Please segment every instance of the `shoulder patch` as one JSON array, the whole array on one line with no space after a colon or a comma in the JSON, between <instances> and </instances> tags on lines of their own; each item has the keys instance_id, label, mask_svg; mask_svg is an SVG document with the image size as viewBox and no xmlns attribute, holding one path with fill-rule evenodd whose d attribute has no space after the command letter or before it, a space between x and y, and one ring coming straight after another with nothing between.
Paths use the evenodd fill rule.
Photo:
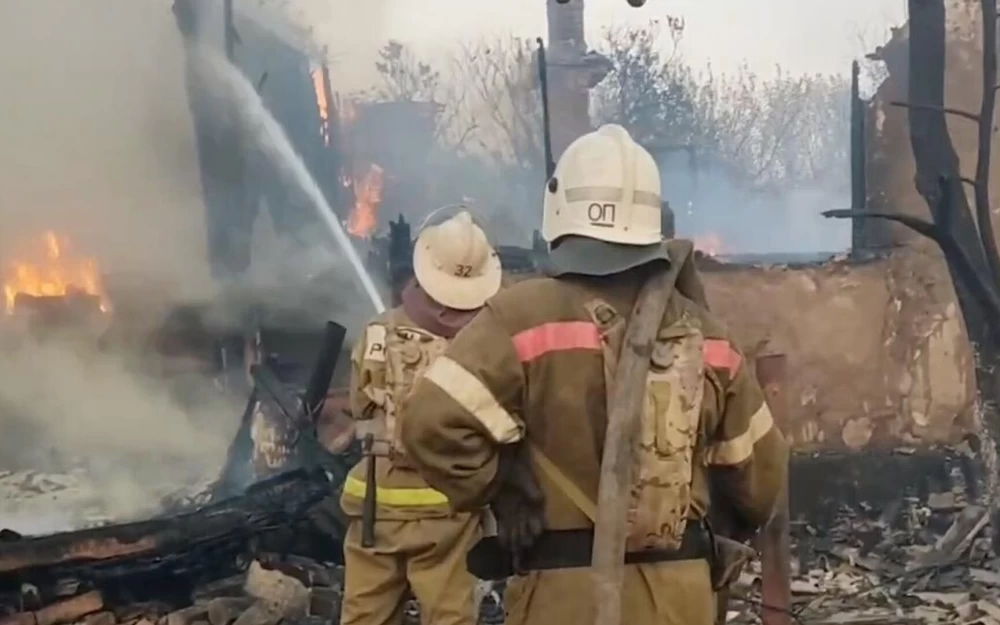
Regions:
<instances>
[{"instance_id":1,"label":"shoulder patch","mask_svg":"<svg viewBox=\"0 0 1000 625\"><path fill-rule=\"evenodd\" d=\"M372 324L366 327L365 348L363 360L381 362L385 362L386 340L386 326L378 324Z\"/></svg>"}]
</instances>

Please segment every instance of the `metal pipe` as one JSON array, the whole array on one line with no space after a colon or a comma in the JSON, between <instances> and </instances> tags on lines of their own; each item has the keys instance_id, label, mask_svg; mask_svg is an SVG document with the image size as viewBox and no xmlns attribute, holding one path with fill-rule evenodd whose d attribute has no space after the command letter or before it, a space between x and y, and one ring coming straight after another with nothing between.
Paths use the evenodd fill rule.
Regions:
<instances>
[{"instance_id":1,"label":"metal pipe","mask_svg":"<svg viewBox=\"0 0 1000 625\"><path fill-rule=\"evenodd\" d=\"M866 162L865 133L865 105L860 95L859 76L860 70L858 62L854 60L852 68L850 124L851 210L862 211L866 209L867 184L865 166ZM855 255L864 251L867 246L866 235L867 224L864 219L853 218L852 223L852 238L851 251Z\"/></svg>"},{"instance_id":2,"label":"metal pipe","mask_svg":"<svg viewBox=\"0 0 1000 625\"><path fill-rule=\"evenodd\" d=\"M541 37L536 39L539 46L537 60L538 64L542 117L543 154L547 180L553 177L555 166L552 149L548 88L548 73L545 46Z\"/></svg>"}]
</instances>

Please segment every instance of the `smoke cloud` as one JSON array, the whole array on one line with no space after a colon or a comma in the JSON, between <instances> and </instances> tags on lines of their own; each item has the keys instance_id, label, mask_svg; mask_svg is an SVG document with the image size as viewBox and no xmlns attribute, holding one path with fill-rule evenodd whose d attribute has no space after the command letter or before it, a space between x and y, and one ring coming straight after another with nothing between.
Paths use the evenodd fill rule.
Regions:
<instances>
[{"instance_id":1,"label":"smoke cloud","mask_svg":"<svg viewBox=\"0 0 1000 625\"><path fill-rule=\"evenodd\" d=\"M851 225L848 220L831 220L821 216L822 211L849 206L850 192L831 175L829 184L816 184L800 188L786 188L754 193L735 181L720 168L709 163L691 164L685 154L660 158L662 193L675 213L677 236L694 239L715 248L708 251L721 255L746 254L773 254L844 253L850 246Z\"/></svg>"},{"instance_id":2,"label":"smoke cloud","mask_svg":"<svg viewBox=\"0 0 1000 625\"><path fill-rule=\"evenodd\" d=\"M64 2L60 0L7 0L0 3L0 83L3 94L0 121L0 267L20 258L20 251L49 229L70 240L76 254L95 259L115 302L115 312L154 327L172 302L208 299L216 295L207 264L205 220L193 126L185 89L184 50L169 0L102 0L98 2ZM192 375L183 380L136 373L139 363L122 354L98 352L92 339L81 342L62 338L40 343L23 338L4 343L0 361L0 524L31 535L77 528L98 517L122 520L154 515L164 494L215 477L237 426L242 406L225 399L204 376ZM6 337L13 323L0 314L0 332ZM136 354L146 346L133 344L126 353Z\"/></svg>"},{"instance_id":3,"label":"smoke cloud","mask_svg":"<svg viewBox=\"0 0 1000 625\"><path fill-rule=\"evenodd\" d=\"M96 3L55 0L7 0L0 3L0 84L4 94L0 130L0 267L20 258L21 251L48 229L71 241L75 254L97 260L117 316L150 329L160 323L166 310L179 303L215 302L216 322L234 329L245 310L273 302L314 318L316 328L333 317L355 331L372 311L341 256L332 251L328 233L306 232L293 237L275 235L265 209L255 228L251 266L241 283L222 292L209 275L205 213L193 120L185 86L186 53L169 0L102 0ZM206 377L136 373L145 365L163 364L134 341L118 353L97 350L94 342L62 338L39 342L19 338L0 354L0 524L32 535L81 527L93 516L123 520L155 515L165 494L202 483L216 475L238 424L242 403L225 398ZM328 51L335 65L343 55L374 55L378 45L369 42L381 18L380 2L368 2L345 13L344 3L237 3L239 9L254 11L259 24L272 25L286 41L303 35L281 24L284 16L320 29L308 39L337 41ZM274 157L248 119L235 117L248 139L245 149ZM362 62L359 88L371 77L373 62ZM234 104L223 83L215 96ZM0 314L0 336L10 324ZM350 81L349 73L342 71L337 80Z\"/></svg>"},{"instance_id":4,"label":"smoke cloud","mask_svg":"<svg viewBox=\"0 0 1000 625\"><path fill-rule=\"evenodd\" d=\"M205 250L204 219L192 126L184 89L183 51L169 0L102 0L98 2L63 2L59 0L8 0L0 3L0 83L3 94L0 121L0 266L18 259L18 252L48 229L68 238L77 254L94 259L109 283L143 284L161 299L205 296L211 289ZM93 340L86 346L63 340L42 344L24 340L5 345L0 360L0 450L4 468L23 470L0 478L0 525L33 534L80 527L94 513L122 520L153 513L162 495L212 471L212 463L221 464L240 411L208 393L183 409L171 398L166 384L140 379L122 357L97 352ZM24 485L24 468L51 475L62 471L64 476Z\"/></svg>"},{"instance_id":5,"label":"smoke cloud","mask_svg":"<svg viewBox=\"0 0 1000 625\"><path fill-rule=\"evenodd\" d=\"M367 0L363 2L332 2L328 0L263 0L259 2L244 3L240 10L253 17L260 23L271 25L278 35L286 39L294 39L299 44L310 44L317 48L317 53L328 61L336 77L337 89L344 92L354 92L370 88L378 79L375 67L378 51L389 37L386 26L394 10L399 8L390 0Z\"/></svg>"},{"instance_id":6,"label":"smoke cloud","mask_svg":"<svg viewBox=\"0 0 1000 625\"><path fill-rule=\"evenodd\" d=\"M0 361L0 449L5 467L41 469L50 473L75 475L70 482L26 489L15 477L0 478L0 525L33 534L46 529L68 529L88 523L87 515L120 520L151 516L157 512L163 497L183 488L205 483L218 474L237 426L240 406L212 389L208 380L197 376L175 377L170 385L137 372L137 363L121 356L98 352L92 342L64 340L8 344ZM52 505L68 495L75 499L75 505ZM35 491L36 497L25 497L24 490ZM184 407L177 400L178 395L185 397Z\"/></svg>"},{"instance_id":7,"label":"smoke cloud","mask_svg":"<svg viewBox=\"0 0 1000 625\"><path fill-rule=\"evenodd\" d=\"M0 4L0 84L4 93L0 135L0 254L21 240L49 228L68 236L89 255L97 258L104 272L154 276L175 284L185 295L209 289L200 185L191 120L184 89L182 48L168 0L102 0L96 3L53 0L6 0Z\"/></svg>"}]
</instances>

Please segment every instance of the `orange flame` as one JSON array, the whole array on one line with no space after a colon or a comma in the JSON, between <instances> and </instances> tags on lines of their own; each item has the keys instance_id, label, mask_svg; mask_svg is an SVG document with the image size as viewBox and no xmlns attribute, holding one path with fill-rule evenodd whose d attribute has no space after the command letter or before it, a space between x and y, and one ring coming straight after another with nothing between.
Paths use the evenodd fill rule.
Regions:
<instances>
[{"instance_id":1,"label":"orange flame","mask_svg":"<svg viewBox=\"0 0 1000 625\"><path fill-rule=\"evenodd\" d=\"M373 163L366 174L361 179L355 178L352 184L354 190L355 204L347 222L347 229L352 235L364 238L370 237L377 224L377 206L381 201L384 176L384 169Z\"/></svg>"},{"instance_id":2,"label":"orange flame","mask_svg":"<svg viewBox=\"0 0 1000 625\"><path fill-rule=\"evenodd\" d=\"M37 297L44 296L62 296L78 292L100 297L100 310L107 312L110 308L100 280L98 266L93 258L72 256L69 240L65 237L61 238L51 231L46 231L42 237L41 253L36 253L35 257L40 262L14 261L5 266L3 272L3 287L5 299L5 309L8 314L13 313L17 295L21 293Z\"/></svg>"},{"instance_id":3,"label":"orange flame","mask_svg":"<svg viewBox=\"0 0 1000 625\"><path fill-rule=\"evenodd\" d=\"M705 235L693 237L693 241L695 249L708 256L717 256L724 251L723 241L719 235L714 233L709 233Z\"/></svg>"},{"instance_id":4,"label":"orange flame","mask_svg":"<svg viewBox=\"0 0 1000 625\"><path fill-rule=\"evenodd\" d=\"M326 80L322 68L318 68L312 71L312 76L320 121L320 133L326 146L330 146L330 131L329 104L327 96Z\"/></svg>"}]
</instances>

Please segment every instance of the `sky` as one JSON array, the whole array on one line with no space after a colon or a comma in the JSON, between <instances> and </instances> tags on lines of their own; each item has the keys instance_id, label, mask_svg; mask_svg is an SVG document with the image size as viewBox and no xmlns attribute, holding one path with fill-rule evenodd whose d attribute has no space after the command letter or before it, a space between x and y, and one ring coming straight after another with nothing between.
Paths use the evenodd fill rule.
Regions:
<instances>
[{"instance_id":1,"label":"sky","mask_svg":"<svg viewBox=\"0 0 1000 625\"><path fill-rule=\"evenodd\" d=\"M744 61L760 73L770 72L778 64L794 73L848 72L850 62L886 40L889 27L899 25L905 20L906 0L756 0L650 0L640 9L629 7L625 0L586 0L586 26L589 41L594 42L604 26L620 24L641 24L668 14L682 17L686 25L681 49L689 62L702 68L709 62L720 71L734 70ZM509 34L532 37L545 34L545 6L542 0L370 0L373 8L364 25L354 24L354 32L365 31L365 37L352 37L341 25L353 22L348 9L326 9L312 14L309 19L337 57L354 61L365 56L372 42L394 38L412 44L423 53L433 57L444 53L457 42Z\"/></svg>"}]
</instances>

